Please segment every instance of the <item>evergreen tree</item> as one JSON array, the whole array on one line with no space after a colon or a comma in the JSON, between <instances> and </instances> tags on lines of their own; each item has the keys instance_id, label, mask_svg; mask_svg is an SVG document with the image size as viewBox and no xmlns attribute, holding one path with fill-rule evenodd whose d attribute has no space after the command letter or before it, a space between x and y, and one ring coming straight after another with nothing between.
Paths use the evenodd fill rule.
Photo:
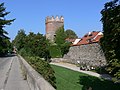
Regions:
<instances>
[{"instance_id":1,"label":"evergreen tree","mask_svg":"<svg viewBox=\"0 0 120 90\"><path fill-rule=\"evenodd\" d=\"M2 55L6 53L7 51L7 46L6 39L10 39L5 35L9 34L4 30L4 28L6 25L10 25L12 21L13 22L15 19L10 20L6 20L5 17L5 16L9 14L11 12L6 12L5 9L7 8L4 7L4 3L1 3L0 6L0 55Z\"/></svg>"},{"instance_id":2,"label":"evergreen tree","mask_svg":"<svg viewBox=\"0 0 120 90\"><path fill-rule=\"evenodd\" d=\"M107 70L118 79L120 79L120 5L119 0L113 0L113 1L106 3L103 10L101 11L102 17L101 22L102 20L103 26L103 32L104 36L101 40L101 44L103 48L107 61L108 65Z\"/></svg>"}]
</instances>

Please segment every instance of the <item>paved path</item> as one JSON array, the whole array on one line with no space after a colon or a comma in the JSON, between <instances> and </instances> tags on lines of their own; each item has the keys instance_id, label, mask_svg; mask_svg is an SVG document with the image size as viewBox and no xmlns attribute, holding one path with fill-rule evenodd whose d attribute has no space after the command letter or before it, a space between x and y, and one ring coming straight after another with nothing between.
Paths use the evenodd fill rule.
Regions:
<instances>
[{"instance_id":1,"label":"paved path","mask_svg":"<svg viewBox=\"0 0 120 90\"><path fill-rule=\"evenodd\" d=\"M80 68L73 64L60 62L61 63L52 63L54 62L50 63L51 64L63 67L76 71L80 72L93 76L103 78L108 80L112 80L112 79L109 75L105 74L99 74L94 72L88 71L86 71L80 70Z\"/></svg>"},{"instance_id":2,"label":"paved path","mask_svg":"<svg viewBox=\"0 0 120 90\"><path fill-rule=\"evenodd\" d=\"M0 68L0 81L1 79L0 86L0 90L30 90L28 84L26 80L24 80L22 72L20 65L20 63L17 56L13 56L15 57L8 57L7 60L6 64L5 64L1 67ZM5 60L4 58L1 59L0 57L0 60L4 59ZM1 73L2 71L2 75Z\"/></svg>"},{"instance_id":3,"label":"paved path","mask_svg":"<svg viewBox=\"0 0 120 90\"><path fill-rule=\"evenodd\" d=\"M13 58L9 57L10 58L6 57L4 58L0 58L0 90L4 89L5 88L5 84L7 79L9 70L12 62Z\"/></svg>"}]
</instances>

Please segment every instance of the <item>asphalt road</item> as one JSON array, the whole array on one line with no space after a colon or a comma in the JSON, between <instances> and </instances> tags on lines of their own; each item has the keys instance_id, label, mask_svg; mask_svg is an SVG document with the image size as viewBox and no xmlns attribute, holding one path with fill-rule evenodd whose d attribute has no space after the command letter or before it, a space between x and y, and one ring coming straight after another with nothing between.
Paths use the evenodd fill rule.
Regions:
<instances>
[{"instance_id":1,"label":"asphalt road","mask_svg":"<svg viewBox=\"0 0 120 90\"><path fill-rule=\"evenodd\" d=\"M28 84L26 80L24 80L22 72L20 65L20 64L19 60L17 56L13 56L11 57L4 57L0 58L0 90L30 90Z\"/></svg>"}]
</instances>

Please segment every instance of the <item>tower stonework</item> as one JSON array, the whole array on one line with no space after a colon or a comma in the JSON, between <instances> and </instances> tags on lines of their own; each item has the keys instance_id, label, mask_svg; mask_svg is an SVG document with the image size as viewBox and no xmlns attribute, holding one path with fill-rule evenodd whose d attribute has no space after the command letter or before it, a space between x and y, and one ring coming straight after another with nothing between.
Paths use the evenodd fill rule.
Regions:
<instances>
[{"instance_id":1,"label":"tower stonework","mask_svg":"<svg viewBox=\"0 0 120 90\"><path fill-rule=\"evenodd\" d=\"M55 16L49 17L50 16L46 17L45 23L46 27L46 39L48 39L52 42L54 42L54 37L55 39L56 34L55 34L58 29L59 28L64 25L64 19L62 15L60 18L58 16L54 17Z\"/></svg>"}]
</instances>

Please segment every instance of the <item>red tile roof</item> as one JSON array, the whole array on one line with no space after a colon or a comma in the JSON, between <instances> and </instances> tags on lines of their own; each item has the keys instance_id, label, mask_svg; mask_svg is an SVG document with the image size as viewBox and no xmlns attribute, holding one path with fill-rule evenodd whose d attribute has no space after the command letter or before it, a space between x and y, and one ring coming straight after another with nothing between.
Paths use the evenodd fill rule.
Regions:
<instances>
[{"instance_id":1,"label":"red tile roof","mask_svg":"<svg viewBox=\"0 0 120 90\"><path fill-rule=\"evenodd\" d=\"M101 32L100 32L92 31L94 32L90 32L84 35L78 43L71 46L76 46L88 44L92 43L99 42L100 38L103 36Z\"/></svg>"}]
</instances>

